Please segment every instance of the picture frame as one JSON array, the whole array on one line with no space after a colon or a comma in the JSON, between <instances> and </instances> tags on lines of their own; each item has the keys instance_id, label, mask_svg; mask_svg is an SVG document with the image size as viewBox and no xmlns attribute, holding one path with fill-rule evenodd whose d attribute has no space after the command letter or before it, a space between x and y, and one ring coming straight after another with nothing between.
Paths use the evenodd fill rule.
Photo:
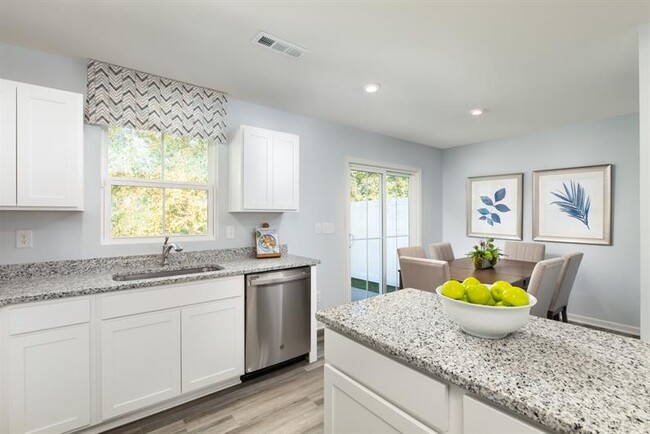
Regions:
<instances>
[{"instance_id":1,"label":"picture frame","mask_svg":"<svg viewBox=\"0 0 650 434\"><path fill-rule=\"evenodd\" d=\"M538 241L603 245L611 245L612 164L533 171L533 240Z\"/></svg>"},{"instance_id":2,"label":"picture frame","mask_svg":"<svg viewBox=\"0 0 650 434\"><path fill-rule=\"evenodd\" d=\"M278 240L277 229L266 227L260 227L255 230L256 258L276 258L281 256L280 245Z\"/></svg>"},{"instance_id":3,"label":"picture frame","mask_svg":"<svg viewBox=\"0 0 650 434\"><path fill-rule=\"evenodd\" d=\"M523 173L515 173L500 175L472 177L467 178L466 187L466 210L467 236L483 238L487 237L510 240L522 240L523 224Z\"/></svg>"}]
</instances>

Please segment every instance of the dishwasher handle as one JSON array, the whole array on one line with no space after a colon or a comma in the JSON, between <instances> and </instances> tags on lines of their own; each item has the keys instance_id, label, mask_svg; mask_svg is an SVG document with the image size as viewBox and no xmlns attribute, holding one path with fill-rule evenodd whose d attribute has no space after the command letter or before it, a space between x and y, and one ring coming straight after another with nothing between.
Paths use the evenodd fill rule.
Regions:
<instances>
[{"instance_id":1,"label":"dishwasher handle","mask_svg":"<svg viewBox=\"0 0 650 434\"><path fill-rule=\"evenodd\" d=\"M248 279L248 286L258 286L279 283L283 283L308 278L311 274L308 272L302 272L300 273L286 276L278 277L263 277L258 275L254 276L250 276Z\"/></svg>"}]
</instances>

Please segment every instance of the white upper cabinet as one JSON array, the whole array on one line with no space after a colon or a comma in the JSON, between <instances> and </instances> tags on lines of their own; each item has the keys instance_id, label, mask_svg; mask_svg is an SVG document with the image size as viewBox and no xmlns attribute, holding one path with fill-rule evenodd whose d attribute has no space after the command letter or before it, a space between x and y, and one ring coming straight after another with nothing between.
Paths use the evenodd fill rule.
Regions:
<instances>
[{"instance_id":1,"label":"white upper cabinet","mask_svg":"<svg viewBox=\"0 0 650 434\"><path fill-rule=\"evenodd\" d=\"M230 169L230 212L273 212L298 211L299 197L299 136L291 134L242 125L230 145L229 151Z\"/></svg>"},{"instance_id":2,"label":"white upper cabinet","mask_svg":"<svg viewBox=\"0 0 650 434\"><path fill-rule=\"evenodd\" d=\"M0 189L0 206L16 206L16 83L0 80Z\"/></svg>"},{"instance_id":3,"label":"white upper cabinet","mask_svg":"<svg viewBox=\"0 0 650 434\"><path fill-rule=\"evenodd\" d=\"M2 183L0 194L0 205L6 209L44 209L81 210L83 198L83 95L34 85L0 80L0 172Z\"/></svg>"}]
</instances>

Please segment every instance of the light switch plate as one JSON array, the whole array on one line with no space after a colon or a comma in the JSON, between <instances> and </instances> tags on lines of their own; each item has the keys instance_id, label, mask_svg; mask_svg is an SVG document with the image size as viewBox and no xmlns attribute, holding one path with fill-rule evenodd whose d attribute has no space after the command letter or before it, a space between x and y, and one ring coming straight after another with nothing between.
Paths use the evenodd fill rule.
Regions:
<instances>
[{"instance_id":1,"label":"light switch plate","mask_svg":"<svg viewBox=\"0 0 650 434\"><path fill-rule=\"evenodd\" d=\"M317 234L321 234L322 230L322 228L321 223L316 223L315 226L315 233Z\"/></svg>"},{"instance_id":2,"label":"light switch plate","mask_svg":"<svg viewBox=\"0 0 650 434\"><path fill-rule=\"evenodd\" d=\"M31 248L33 245L33 230L16 230L16 248Z\"/></svg>"},{"instance_id":3,"label":"light switch plate","mask_svg":"<svg viewBox=\"0 0 650 434\"><path fill-rule=\"evenodd\" d=\"M234 226L231 225L226 227L226 238L230 239L234 239L235 237L235 226Z\"/></svg>"},{"instance_id":4,"label":"light switch plate","mask_svg":"<svg viewBox=\"0 0 650 434\"><path fill-rule=\"evenodd\" d=\"M323 233L328 234L333 234L334 232L334 223L323 223Z\"/></svg>"}]
</instances>

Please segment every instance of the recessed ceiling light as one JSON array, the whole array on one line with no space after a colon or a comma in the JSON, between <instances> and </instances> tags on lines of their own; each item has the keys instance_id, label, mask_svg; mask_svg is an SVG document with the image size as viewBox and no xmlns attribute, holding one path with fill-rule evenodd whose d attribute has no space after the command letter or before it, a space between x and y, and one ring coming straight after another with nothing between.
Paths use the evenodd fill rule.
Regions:
<instances>
[{"instance_id":1,"label":"recessed ceiling light","mask_svg":"<svg viewBox=\"0 0 650 434\"><path fill-rule=\"evenodd\" d=\"M470 114L473 116L479 116L483 114L485 110L480 108L477 108L470 110Z\"/></svg>"},{"instance_id":2,"label":"recessed ceiling light","mask_svg":"<svg viewBox=\"0 0 650 434\"><path fill-rule=\"evenodd\" d=\"M370 84L366 84L363 88L365 92L370 93L374 93L378 91L380 87L380 85L376 83L368 83Z\"/></svg>"}]
</instances>

